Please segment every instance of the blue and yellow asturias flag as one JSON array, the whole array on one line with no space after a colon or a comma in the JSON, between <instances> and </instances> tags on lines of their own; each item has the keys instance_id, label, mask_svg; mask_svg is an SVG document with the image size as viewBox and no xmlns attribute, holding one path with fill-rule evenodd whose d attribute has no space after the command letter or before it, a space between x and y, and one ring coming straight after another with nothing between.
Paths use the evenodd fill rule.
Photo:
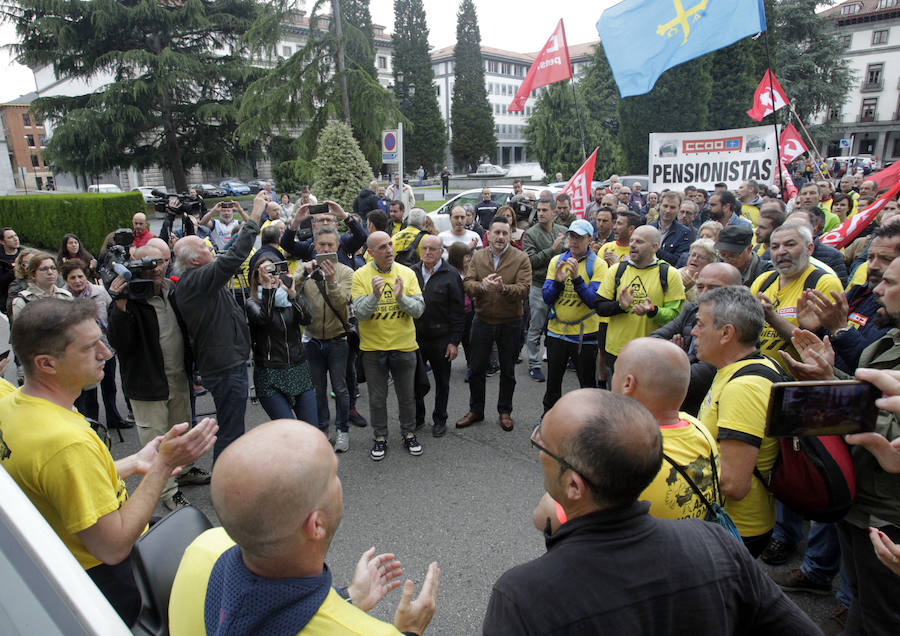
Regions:
<instances>
[{"instance_id":1,"label":"blue and yellow asturias flag","mask_svg":"<svg viewBox=\"0 0 900 636\"><path fill-rule=\"evenodd\" d=\"M651 90L660 75L666 70L687 61L729 45L744 37L765 31L766 27L763 0L625 0L604 11L596 25L614 77L622 97L645 94Z\"/></svg>"}]
</instances>

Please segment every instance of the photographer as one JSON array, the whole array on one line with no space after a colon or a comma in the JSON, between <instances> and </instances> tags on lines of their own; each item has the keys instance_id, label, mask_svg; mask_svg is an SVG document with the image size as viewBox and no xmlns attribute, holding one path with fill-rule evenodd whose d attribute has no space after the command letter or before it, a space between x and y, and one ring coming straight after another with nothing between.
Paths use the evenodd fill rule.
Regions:
<instances>
[{"instance_id":1,"label":"photographer","mask_svg":"<svg viewBox=\"0 0 900 636\"><path fill-rule=\"evenodd\" d=\"M338 255L338 261L352 268L352 255L364 245L369 234L359 222L348 215L338 203L327 201L317 207L305 204L299 206L294 217L282 236L280 243L282 248L289 254L303 261L312 260L315 256L313 236L320 228L328 226L337 228L338 223L343 220L349 231L340 235ZM301 228L310 217L312 234Z\"/></svg>"},{"instance_id":2,"label":"photographer","mask_svg":"<svg viewBox=\"0 0 900 636\"><path fill-rule=\"evenodd\" d=\"M119 275L109 285L114 301L109 307L108 339L117 353L122 367L122 386L125 396L130 400L142 445L168 432L174 425L191 420L190 397L190 354L172 302L173 284L165 275L170 259L169 250L153 244L135 250L135 256L148 267L134 271L131 284ZM162 504L170 510L187 503L178 486L209 483L209 474L188 464L177 478L169 478L160 496ZM142 282L144 291L139 290Z\"/></svg>"},{"instance_id":3,"label":"photographer","mask_svg":"<svg viewBox=\"0 0 900 636\"><path fill-rule=\"evenodd\" d=\"M162 212L165 216L160 233L160 238L170 245L178 238L190 235L197 235L201 238L207 238L210 234L209 228L200 224L200 217L207 213L205 203L196 194L196 190L190 188L188 196L183 195L167 194L162 192L154 191L155 194L166 200L157 204L157 212ZM178 220L181 220L181 229L175 229Z\"/></svg>"},{"instance_id":4,"label":"photographer","mask_svg":"<svg viewBox=\"0 0 900 636\"><path fill-rule=\"evenodd\" d=\"M249 217L236 201L222 201L217 204L201 218L199 224L210 229L210 239L213 243L217 251L222 251L234 233L238 231L241 222L234 218L235 211L246 221Z\"/></svg>"}]
</instances>

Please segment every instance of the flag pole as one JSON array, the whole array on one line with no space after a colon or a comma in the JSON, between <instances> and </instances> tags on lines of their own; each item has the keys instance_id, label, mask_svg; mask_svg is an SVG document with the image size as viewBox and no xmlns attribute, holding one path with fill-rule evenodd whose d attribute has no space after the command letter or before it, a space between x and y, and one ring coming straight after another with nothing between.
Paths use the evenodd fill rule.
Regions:
<instances>
[{"instance_id":1,"label":"flag pole","mask_svg":"<svg viewBox=\"0 0 900 636\"><path fill-rule=\"evenodd\" d=\"M572 89L576 115L578 122L582 152L582 161L586 161L587 157L586 152L585 139L582 124L581 116L574 83L574 72L569 80Z\"/></svg>"},{"instance_id":2,"label":"flag pole","mask_svg":"<svg viewBox=\"0 0 900 636\"><path fill-rule=\"evenodd\" d=\"M806 136L809 143L817 160L817 172L823 177L827 179L831 176L823 172L820 162L824 162L824 159L820 153L810 134L794 108L793 104L791 103L787 106L789 106L790 111L796 121L798 122Z\"/></svg>"},{"instance_id":3,"label":"flag pole","mask_svg":"<svg viewBox=\"0 0 900 636\"><path fill-rule=\"evenodd\" d=\"M768 28L767 28L763 35L768 72L770 93L773 104L772 120L776 135L776 149L778 164L777 170L779 175L779 181L782 178L781 173L782 160L780 150L780 136L777 121L777 110L774 109L775 94L773 83L773 74L770 56L768 38ZM784 191L786 185L781 182L781 190Z\"/></svg>"}]
</instances>

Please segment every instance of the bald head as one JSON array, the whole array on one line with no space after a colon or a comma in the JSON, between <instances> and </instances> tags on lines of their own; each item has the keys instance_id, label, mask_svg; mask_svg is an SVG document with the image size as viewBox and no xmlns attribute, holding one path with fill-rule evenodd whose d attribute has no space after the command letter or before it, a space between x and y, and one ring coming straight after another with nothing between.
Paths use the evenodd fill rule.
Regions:
<instances>
[{"instance_id":1,"label":"bald head","mask_svg":"<svg viewBox=\"0 0 900 636\"><path fill-rule=\"evenodd\" d=\"M717 262L706 265L701 269L697 279L697 285L700 286L702 281L703 290L698 289L698 294L710 289L727 286L742 285L742 279L741 272L735 267L729 263Z\"/></svg>"},{"instance_id":2,"label":"bald head","mask_svg":"<svg viewBox=\"0 0 900 636\"><path fill-rule=\"evenodd\" d=\"M145 245L154 248L158 254L157 258L158 257L164 257L168 259L170 255L170 249L166 242L158 237L154 237L148 241Z\"/></svg>"},{"instance_id":3,"label":"bald head","mask_svg":"<svg viewBox=\"0 0 900 636\"><path fill-rule=\"evenodd\" d=\"M302 529L308 517L317 509L335 504L326 500L330 483L336 473L337 461L326 436L314 426L295 420L275 420L252 429L233 442L217 459L212 475L211 496L213 506L224 528L245 553L264 558L271 558L290 553L294 547L304 542ZM340 519L339 515L333 521L332 536Z\"/></svg>"},{"instance_id":4,"label":"bald head","mask_svg":"<svg viewBox=\"0 0 900 636\"><path fill-rule=\"evenodd\" d=\"M686 397L690 381L690 363L687 356L682 349L670 341L657 338L644 337L630 341L621 351L616 361L612 383L613 392L630 396L648 408L655 417L662 411L677 411ZM660 368L666 369L666 373L659 373Z\"/></svg>"},{"instance_id":5,"label":"bald head","mask_svg":"<svg viewBox=\"0 0 900 636\"><path fill-rule=\"evenodd\" d=\"M148 230L148 225L145 213L135 213L132 219L132 223L133 229L135 234L138 235L142 234Z\"/></svg>"}]
</instances>

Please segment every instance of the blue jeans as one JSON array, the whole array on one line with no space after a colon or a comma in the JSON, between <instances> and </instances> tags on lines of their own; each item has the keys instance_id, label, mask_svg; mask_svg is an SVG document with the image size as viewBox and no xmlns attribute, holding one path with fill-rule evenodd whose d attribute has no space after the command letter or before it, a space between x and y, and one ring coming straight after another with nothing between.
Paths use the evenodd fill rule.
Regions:
<instances>
[{"instance_id":1,"label":"blue jeans","mask_svg":"<svg viewBox=\"0 0 900 636\"><path fill-rule=\"evenodd\" d=\"M203 386L208 389L214 401L217 421L219 428L213 450L213 458L214 462L226 447L244 433L245 427L245 416L249 385L246 365L242 364L217 374L202 376Z\"/></svg>"},{"instance_id":2,"label":"blue jeans","mask_svg":"<svg viewBox=\"0 0 900 636\"><path fill-rule=\"evenodd\" d=\"M286 396L280 392L264 397L258 398L261 405L270 419L299 419L314 426L318 425L316 398L315 390L309 390L295 396Z\"/></svg>"},{"instance_id":3,"label":"blue jeans","mask_svg":"<svg viewBox=\"0 0 900 636\"><path fill-rule=\"evenodd\" d=\"M347 363L349 352L349 346L345 337L326 340L312 339L305 343L304 350L315 389L315 396L318 404L317 417L319 428L327 433L330 420L328 385L328 377L330 376L332 388L335 395L335 429L347 433L350 402L347 381Z\"/></svg>"},{"instance_id":4,"label":"blue jeans","mask_svg":"<svg viewBox=\"0 0 900 636\"><path fill-rule=\"evenodd\" d=\"M841 549L835 523L822 523L811 521L806 550L801 567L803 574L809 579L818 583L827 584L840 572L841 576L840 584L836 596L839 601L847 607L852 603L852 595L845 576L841 569ZM795 545L803 540L803 518L781 503L777 501L777 522L773 532L773 538L790 545Z\"/></svg>"}]
</instances>

